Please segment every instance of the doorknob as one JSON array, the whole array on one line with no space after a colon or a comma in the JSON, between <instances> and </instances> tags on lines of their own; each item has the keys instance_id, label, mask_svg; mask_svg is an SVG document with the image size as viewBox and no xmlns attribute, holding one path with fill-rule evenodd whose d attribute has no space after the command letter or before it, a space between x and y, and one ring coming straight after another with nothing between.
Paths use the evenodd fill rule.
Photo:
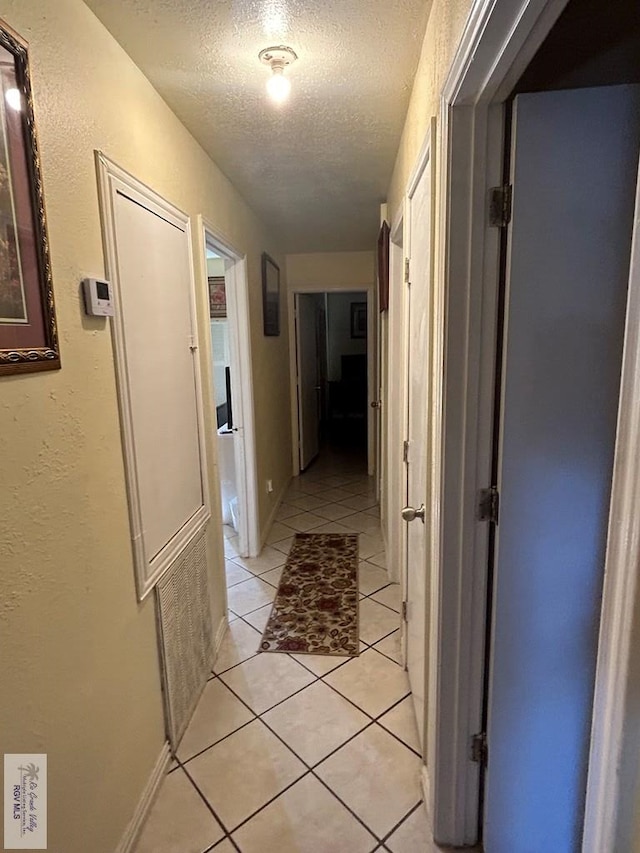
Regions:
<instances>
[{"instance_id":1,"label":"doorknob","mask_svg":"<svg viewBox=\"0 0 640 853\"><path fill-rule=\"evenodd\" d=\"M370 404L371 408L377 409L375 408L381 408L381 401L372 401Z\"/></svg>"},{"instance_id":2,"label":"doorknob","mask_svg":"<svg viewBox=\"0 0 640 853\"><path fill-rule=\"evenodd\" d=\"M408 506L402 509L401 515L404 521L411 522L418 518L419 518L424 525L426 508L423 502L417 509Z\"/></svg>"}]
</instances>

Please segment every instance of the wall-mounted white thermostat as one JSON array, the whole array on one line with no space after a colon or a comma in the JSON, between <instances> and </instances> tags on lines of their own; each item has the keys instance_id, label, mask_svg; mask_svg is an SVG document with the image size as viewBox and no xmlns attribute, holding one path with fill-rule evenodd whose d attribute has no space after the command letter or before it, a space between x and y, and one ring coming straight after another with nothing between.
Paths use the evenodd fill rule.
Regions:
<instances>
[{"instance_id":1,"label":"wall-mounted white thermostat","mask_svg":"<svg viewBox=\"0 0 640 853\"><path fill-rule=\"evenodd\" d=\"M86 313L92 316L113 316L114 310L111 283L103 279L89 278L83 279L83 290L85 307Z\"/></svg>"}]
</instances>

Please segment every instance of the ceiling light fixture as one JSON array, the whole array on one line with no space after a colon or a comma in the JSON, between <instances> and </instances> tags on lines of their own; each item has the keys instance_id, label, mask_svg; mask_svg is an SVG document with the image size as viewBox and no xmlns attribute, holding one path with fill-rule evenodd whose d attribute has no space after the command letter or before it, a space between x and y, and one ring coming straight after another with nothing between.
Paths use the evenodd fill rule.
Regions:
<instances>
[{"instance_id":1,"label":"ceiling light fixture","mask_svg":"<svg viewBox=\"0 0 640 853\"><path fill-rule=\"evenodd\" d=\"M284 74L285 69L297 59L296 53L289 47L282 45L263 49L259 54L259 58L262 63L270 66L273 75L267 80L267 91L270 97L277 103L282 103L288 98L291 88L291 84L289 79Z\"/></svg>"}]
</instances>

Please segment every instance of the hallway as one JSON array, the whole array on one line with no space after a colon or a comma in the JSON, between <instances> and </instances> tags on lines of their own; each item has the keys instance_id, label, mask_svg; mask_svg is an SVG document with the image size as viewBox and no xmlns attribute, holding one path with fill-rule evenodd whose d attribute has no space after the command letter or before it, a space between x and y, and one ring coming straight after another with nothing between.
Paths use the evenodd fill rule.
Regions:
<instances>
[{"instance_id":1,"label":"hallway","mask_svg":"<svg viewBox=\"0 0 640 853\"><path fill-rule=\"evenodd\" d=\"M232 534L225 539L230 625L210 679L136 849L136 853L197 853L238 850L248 853L387 850L399 853L428 850L428 828L419 782L418 740L406 673L399 666L399 585L389 583L373 485L363 465L340 451L328 451L290 486L261 555L251 560L237 556ZM256 653L295 531L359 533L360 657L351 659L327 656Z\"/></svg>"}]
</instances>

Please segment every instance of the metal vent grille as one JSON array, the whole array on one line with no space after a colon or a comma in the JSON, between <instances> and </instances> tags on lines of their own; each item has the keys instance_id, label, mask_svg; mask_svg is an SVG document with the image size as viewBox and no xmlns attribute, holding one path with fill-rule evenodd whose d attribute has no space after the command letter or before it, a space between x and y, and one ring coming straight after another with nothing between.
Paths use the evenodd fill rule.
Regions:
<instances>
[{"instance_id":1,"label":"metal vent grille","mask_svg":"<svg viewBox=\"0 0 640 853\"><path fill-rule=\"evenodd\" d=\"M156 596L163 669L163 683L168 733L171 745L175 750L187 726L211 669L213 654L213 643L204 531L190 542L156 586Z\"/></svg>"}]
</instances>

